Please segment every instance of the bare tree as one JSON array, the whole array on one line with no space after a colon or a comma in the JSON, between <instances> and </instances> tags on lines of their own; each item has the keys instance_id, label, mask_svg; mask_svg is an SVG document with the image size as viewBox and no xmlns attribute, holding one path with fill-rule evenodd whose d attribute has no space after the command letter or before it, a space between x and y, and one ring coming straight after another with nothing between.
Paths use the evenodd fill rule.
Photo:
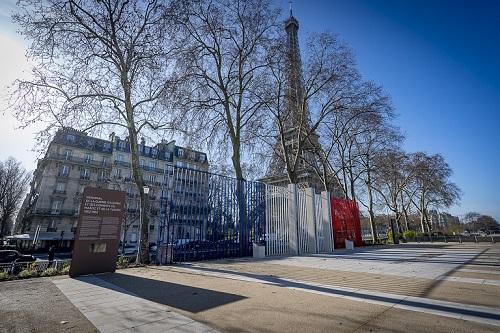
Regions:
<instances>
[{"instance_id":1,"label":"bare tree","mask_svg":"<svg viewBox=\"0 0 500 333\"><path fill-rule=\"evenodd\" d=\"M197 135L206 145L227 147L232 151L231 160L237 183L237 193L239 205L240 237L246 238L246 212L244 188L242 181L244 180L242 156L255 146L257 134L263 122L261 101L258 97L266 63L266 51L277 31L277 19L279 11L274 8L269 0L224 0L220 1L201 0L188 3L184 1L178 1L179 17L179 32L177 36L185 46L183 68L189 80L186 89L185 107L189 110L190 119L183 124L199 129Z\"/></svg>"},{"instance_id":2,"label":"bare tree","mask_svg":"<svg viewBox=\"0 0 500 333\"><path fill-rule=\"evenodd\" d=\"M375 164L377 165L377 171L374 177L374 184L373 188L383 200L384 204L394 213L394 217L400 234L403 230L401 223L401 219L404 213L404 204L401 200L405 190L409 187L414 177L414 173L410 165L411 157L400 150L391 150L386 152L382 152L379 156L376 156ZM407 214L406 216L405 230L408 230Z\"/></svg>"},{"instance_id":3,"label":"bare tree","mask_svg":"<svg viewBox=\"0 0 500 333\"><path fill-rule=\"evenodd\" d=\"M358 77L351 51L333 35L328 33L311 34L307 40L306 49L303 68L292 68L301 64L291 64L289 51L283 42L287 38L281 37L282 42L275 45L269 60L269 74L264 96L267 97L266 107L273 121L274 127L270 128L265 141L274 151L279 160L272 169L284 164L284 170L271 170L271 173L276 173L286 172L290 183L297 183L301 172L306 168L316 170L322 181L325 188L330 190L332 173L328 169L328 165L318 162L325 159L318 138L318 133L321 125L325 122L329 115L338 112L346 106L352 98L352 82L356 81ZM297 79L299 83L289 82ZM306 155L315 156L308 159Z\"/></svg>"},{"instance_id":4,"label":"bare tree","mask_svg":"<svg viewBox=\"0 0 500 333\"><path fill-rule=\"evenodd\" d=\"M420 152L413 154L412 167L415 171L415 177L416 195L411 201L420 214L420 222L422 232L432 232L432 227L428 218L427 213L429 208L447 208L458 202L461 196L461 192L457 185L451 182L450 178L452 174L452 170L440 154L430 155Z\"/></svg>"},{"instance_id":5,"label":"bare tree","mask_svg":"<svg viewBox=\"0 0 500 333\"><path fill-rule=\"evenodd\" d=\"M175 80L173 73L173 48L167 37L171 17L166 1L158 0L141 1L137 0L125 1L39 0L20 0L18 6L18 11L13 17L20 27L22 35L31 42L28 53L35 64L32 81L16 81L11 106L12 110L25 127L36 122L46 122L46 127L38 136L41 141L47 142L57 128L70 127L93 132L106 127L123 127L128 134L134 179L139 191L142 205L144 201L143 180L139 165L140 147L138 137L140 132L171 128L171 114L165 110L166 103L158 103L173 93ZM140 250L136 261L141 262L148 260L148 216L143 214L140 227Z\"/></svg>"},{"instance_id":6,"label":"bare tree","mask_svg":"<svg viewBox=\"0 0 500 333\"><path fill-rule=\"evenodd\" d=\"M25 196L29 183L29 176L25 169L22 167L20 162L11 157L4 161L0 161L0 239L7 235L11 232L15 217Z\"/></svg>"},{"instance_id":7,"label":"bare tree","mask_svg":"<svg viewBox=\"0 0 500 333\"><path fill-rule=\"evenodd\" d=\"M361 175L359 167L359 157L356 150L356 137L362 135L371 129L367 124L376 124L380 119L385 117L390 118L392 113L388 96L383 92L381 87L376 85L371 82L364 82L359 80L352 83L347 94L348 98L345 98L342 102L342 107L339 107L335 112L329 113L324 122L320 127L321 139L320 141L324 152L322 162L324 170L328 169L332 170L341 187L344 196L356 201L356 183L359 179Z\"/></svg>"}]
</instances>

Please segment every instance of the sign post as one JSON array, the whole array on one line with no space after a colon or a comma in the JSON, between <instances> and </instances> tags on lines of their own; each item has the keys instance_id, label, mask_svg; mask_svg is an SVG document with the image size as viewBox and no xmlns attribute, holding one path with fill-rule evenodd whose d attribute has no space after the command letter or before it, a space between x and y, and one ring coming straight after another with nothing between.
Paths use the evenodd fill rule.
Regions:
<instances>
[{"instance_id":1,"label":"sign post","mask_svg":"<svg viewBox=\"0 0 500 333\"><path fill-rule=\"evenodd\" d=\"M124 207L125 197L125 192L90 187L86 187L84 191L80 211L80 215L77 227L74 244L72 260L69 273L70 277L75 277L81 275L109 272L114 272L116 269L116 263L120 238L120 230Z\"/></svg>"}]
</instances>

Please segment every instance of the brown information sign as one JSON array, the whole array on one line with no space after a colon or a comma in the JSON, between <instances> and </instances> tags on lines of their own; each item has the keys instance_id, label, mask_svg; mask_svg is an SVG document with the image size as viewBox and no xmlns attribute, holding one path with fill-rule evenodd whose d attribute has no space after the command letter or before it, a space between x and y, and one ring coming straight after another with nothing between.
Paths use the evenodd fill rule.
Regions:
<instances>
[{"instance_id":1,"label":"brown information sign","mask_svg":"<svg viewBox=\"0 0 500 333\"><path fill-rule=\"evenodd\" d=\"M69 275L75 277L80 275L102 273L115 271L118 249L120 238L120 230L124 207L125 199L125 192L90 187L86 187L84 191L80 210L80 214L75 237L72 260Z\"/></svg>"}]
</instances>

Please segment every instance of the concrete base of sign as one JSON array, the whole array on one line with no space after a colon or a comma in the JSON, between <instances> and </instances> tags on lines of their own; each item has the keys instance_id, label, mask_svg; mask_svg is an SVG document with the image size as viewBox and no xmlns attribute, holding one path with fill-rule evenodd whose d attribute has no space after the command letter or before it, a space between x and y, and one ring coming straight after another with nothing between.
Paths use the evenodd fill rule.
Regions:
<instances>
[{"instance_id":1,"label":"concrete base of sign","mask_svg":"<svg viewBox=\"0 0 500 333\"><path fill-rule=\"evenodd\" d=\"M265 258L265 246L263 245L259 245L255 243L253 243L253 256L254 258L258 258L260 259Z\"/></svg>"},{"instance_id":2,"label":"concrete base of sign","mask_svg":"<svg viewBox=\"0 0 500 333\"><path fill-rule=\"evenodd\" d=\"M345 243L346 249L354 249L354 245L353 241L347 240L345 240Z\"/></svg>"}]
</instances>

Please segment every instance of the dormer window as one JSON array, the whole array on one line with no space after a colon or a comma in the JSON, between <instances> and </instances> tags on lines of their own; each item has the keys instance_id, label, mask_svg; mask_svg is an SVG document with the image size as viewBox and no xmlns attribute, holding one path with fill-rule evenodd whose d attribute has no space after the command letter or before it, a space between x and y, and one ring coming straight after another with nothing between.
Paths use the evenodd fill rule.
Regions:
<instances>
[{"instance_id":1,"label":"dormer window","mask_svg":"<svg viewBox=\"0 0 500 333\"><path fill-rule=\"evenodd\" d=\"M68 142L74 143L76 140L76 136L73 134L67 134L67 138L66 136Z\"/></svg>"},{"instance_id":2,"label":"dormer window","mask_svg":"<svg viewBox=\"0 0 500 333\"><path fill-rule=\"evenodd\" d=\"M178 148L178 156L180 157L184 157L184 150L182 148Z\"/></svg>"}]
</instances>

